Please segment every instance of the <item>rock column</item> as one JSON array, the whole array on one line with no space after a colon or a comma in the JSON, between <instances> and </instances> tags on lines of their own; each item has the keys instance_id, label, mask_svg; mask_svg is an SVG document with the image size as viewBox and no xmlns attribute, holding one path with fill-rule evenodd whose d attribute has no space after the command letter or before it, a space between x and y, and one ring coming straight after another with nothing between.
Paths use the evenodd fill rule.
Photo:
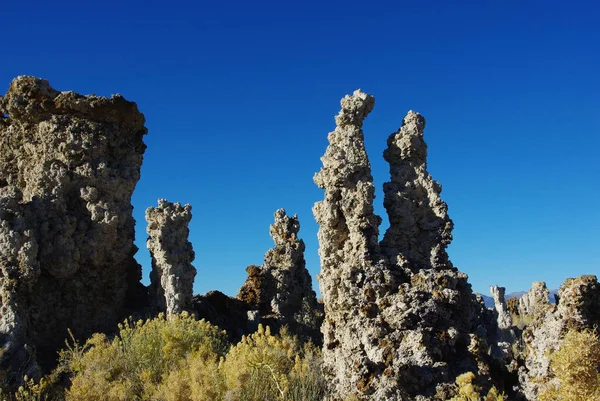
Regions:
<instances>
[{"instance_id":1,"label":"rock column","mask_svg":"<svg viewBox=\"0 0 600 401\"><path fill-rule=\"evenodd\" d=\"M451 394L455 377L466 371L471 371L486 378L489 370L485 360L485 340L480 341L475 332L478 321L472 316L476 307L467 276L452 266L445 249L452 239L452 222L447 214L447 207L440 197L441 187L426 171L426 147L423 137L425 121L418 113L408 112L399 131L390 135L384 157L390 164L391 181L384 185L385 204L391 224L380 245L378 241L380 218L373 213L374 188L368 158L364 147L363 120L373 108L374 98L360 91L341 100L342 109L336 117L337 128L328 135L329 145L322 159L323 167L315 176L315 183L325 190L325 199L315 204L313 211L319 226L321 270L319 278L325 309L323 358L325 369L335 399L343 399L352 393L362 400L430 400L437 394Z\"/></svg>"},{"instance_id":2,"label":"rock column","mask_svg":"<svg viewBox=\"0 0 600 401\"><path fill-rule=\"evenodd\" d=\"M83 338L94 332L111 328L133 308L144 303L145 290L141 283L141 268L134 258L134 220L132 214L131 196L138 180L145 146L142 139L146 132L144 117L133 103L118 95L110 97L84 96L71 92L59 92L42 79L22 76L13 80L5 97L0 97L0 195L18 211L4 213L5 247L2 259L2 308L18 307L17 315L24 338L22 343L30 344L43 368L50 368L55 362L57 349L62 348L69 327L77 338ZM6 338L14 338L18 330L3 324L0 347L4 346Z\"/></svg>"},{"instance_id":3,"label":"rock column","mask_svg":"<svg viewBox=\"0 0 600 401\"><path fill-rule=\"evenodd\" d=\"M196 270L191 263L195 257L192 245L188 240L189 232L188 225L192 217L190 204L181 207L180 203L171 203L164 199L158 199L158 207L150 207L146 210L147 230L149 237L146 243L152 258L152 265L150 294L154 304L158 309L169 314L175 314L192 309L193 286Z\"/></svg>"},{"instance_id":4,"label":"rock column","mask_svg":"<svg viewBox=\"0 0 600 401\"><path fill-rule=\"evenodd\" d=\"M276 246L265 253L263 266L252 265L247 268L249 277L239 291L238 298L254 308L258 309L261 317L274 319L279 325L288 325L293 332L315 337L321 323L321 319L315 293L312 288L312 280L306 267L304 256L305 244L298 236L300 225L297 215L289 217L283 208L274 213L274 222L270 227L270 234Z\"/></svg>"}]
</instances>

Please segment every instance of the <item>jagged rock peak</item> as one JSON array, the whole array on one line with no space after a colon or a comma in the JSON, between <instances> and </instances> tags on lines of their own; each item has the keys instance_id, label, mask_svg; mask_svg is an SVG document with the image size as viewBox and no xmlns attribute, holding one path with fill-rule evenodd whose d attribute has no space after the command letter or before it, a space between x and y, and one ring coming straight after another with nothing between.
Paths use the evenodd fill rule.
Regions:
<instances>
[{"instance_id":1,"label":"jagged rock peak","mask_svg":"<svg viewBox=\"0 0 600 401\"><path fill-rule=\"evenodd\" d=\"M321 170L313 178L319 188L325 189L325 200L314 205L313 212L320 227L319 231L321 264L323 270L336 267L338 262L329 258L339 259L340 253L336 256L333 250L343 246L354 250L353 254L345 253L349 260L356 260L366 254L376 255L378 251L378 235L381 218L373 213L373 201L375 193L369 160L364 145L364 135L361 128L364 119L374 106L374 97L358 90L351 96L347 96L341 100L342 109L336 117L337 128L328 135L329 145L321 159L323 164Z\"/></svg>"},{"instance_id":2,"label":"jagged rock peak","mask_svg":"<svg viewBox=\"0 0 600 401\"><path fill-rule=\"evenodd\" d=\"M390 182L384 183L384 205L388 213L390 225L384 236L381 245L383 252L393 262L410 269L431 268L443 269L452 267L445 249L452 240L453 223L447 213L447 205L440 197L442 187L427 171L427 146L424 140L425 119L418 113L409 110L400 129L390 135L387 142L388 146L384 153L384 159L390 163ZM395 259L402 254L403 260Z\"/></svg>"},{"instance_id":3,"label":"jagged rock peak","mask_svg":"<svg viewBox=\"0 0 600 401\"><path fill-rule=\"evenodd\" d=\"M138 111L136 104L116 95L110 98L54 90L45 79L22 76L13 80L6 95L0 99L0 197L10 213L0 212L4 217L5 238L23 238L22 242L12 240L0 265L3 277L11 277L11 281L1 280L2 317L0 346L17 352L5 352L0 359L18 363L18 351L5 341L35 349L38 362L46 369L55 364L56 350L63 346L69 327L78 339L111 327L145 299L145 288L140 284L141 268L133 257L137 249L134 244L134 220L132 215L131 196L138 180L145 146L142 138L147 133L144 116ZM15 271L15 252L21 267ZM18 321L20 329L15 329L13 323Z\"/></svg>"},{"instance_id":4,"label":"jagged rock peak","mask_svg":"<svg viewBox=\"0 0 600 401\"><path fill-rule=\"evenodd\" d=\"M410 110L403 119L401 128L396 132L391 134L388 138L387 143L388 147L384 152L384 159L389 163L393 165L400 165L409 162L415 165L426 165L427 151L427 146L424 140L424 130L426 122L422 115L414 111Z\"/></svg>"},{"instance_id":5,"label":"jagged rock peak","mask_svg":"<svg viewBox=\"0 0 600 401\"><path fill-rule=\"evenodd\" d=\"M347 125L353 125L361 128L364 120L369 113L373 110L374 104L374 97L365 93L359 89L354 92L352 96L346 95L340 102L342 108L339 113L335 118L338 127L343 127Z\"/></svg>"},{"instance_id":6,"label":"jagged rock peak","mask_svg":"<svg viewBox=\"0 0 600 401\"><path fill-rule=\"evenodd\" d=\"M494 300L494 304L497 315L497 321L499 329L509 329L512 325L512 318L507 308L505 298L505 288L496 286L490 286L490 291Z\"/></svg>"},{"instance_id":7,"label":"jagged rock peak","mask_svg":"<svg viewBox=\"0 0 600 401\"><path fill-rule=\"evenodd\" d=\"M320 188L325 189L324 200L316 203L313 208L315 218L319 224L319 252L321 263L321 271L318 277L323 297L326 318L321 329L324 343L323 352L324 370L333 393L342 398L357 391L357 387L366 387L372 376L367 367L368 359L367 355L373 346L365 341L371 333L371 339L379 337L378 329L368 317L377 308L374 302L377 292L385 291L385 270L376 266L379 258L378 229L381 219L373 213L374 189L369 161L364 146L364 135L361 129L363 121L374 105L374 98L356 90L353 95L344 97L341 102L342 109L336 118L337 127L328 136L329 144L322 159L323 166L313 179Z\"/></svg>"},{"instance_id":8,"label":"jagged rock peak","mask_svg":"<svg viewBox=\"0 0 600 401\"><path fill-rule=\"evenodd\" d=\"M549 298L549 290L548 290L545 282L532 282L532 288L519 299L519 315L525 317L536 318L544 316L551 306Z\"/></svg>"},{"instance_id":9,"label":"jagged rock peak","mask_svg":"<svg viewBox=\"0 0 600 401\"><path fill-rule=\"evenodd\" d=\"M297 236L300 229L300 225L297 215L291 217L287 215L284 209L278 209L274 215L274 222L270 227L270 234L276 246L266 252L262 266L251 265L247 268L248 278L239 291L238 298L259 311L260 317L268 323L270 318L277 326L288 325L293 332L313 338L317 337L318 329L321 323L321 319L315 293L312 288L312 280L305 264L304 254L305 248L304 242Z\"/></svg>"},{"instance_id":10,"label":"jagged rock peak","mask_svg":"<svg viewBox=\"0 0 600 401\"><path fill-rule=\"evenodd\" d=\"M160 311L164 311L168 314L175 314L192 309L193 286L196 270L192 264L195 254L192 245L188 240L189 234L188 225L192 217L190 204L183 206L179 203L171 203L164 199L158 199L158 207L150 207L146 210L147 232L149 236L147 243L152 259L152 267L150 293L154 304Z\"/></svg>"},{"instance_id":11,"label":"jagged rock peak","mask_svg":"<svg viewBox=\"0 0 600 401\"><path fill-rule=\"evenodd\" d=\"M284 209L278 209L274 215L274 224L270 224L270 235L275 243L276 246L283 246L289 242L299 242L297 236L300 229L300 224L297 215L290 217L287 215Z\"/></svg>"},{"instance_id":12,"label":"jagged rock peak","mask_svg":"<svg viewBox=\"0 0 600 401\"><path fill-rule=\"evenodd\" d=\"M473 371L485 379L489 378L488 349L492 346L475 334L485 330L483 319L476 319L473 312L484 307L475 302L466 274L457 271L448 260L445 249L451 239L452 221L448 218L446 205L439 197L441 186L432 179L426 170L426 146L423 140L424 119L413 111L405 118L403 127L390 137L386 158L390 162L391 182L384 187L386 207L390 216L390 227L380 248L378 241L378 229L381 219L373 213L374 193L369 161L364 146L364 135L361 128L365 113L358 112L355 119L337 119L338 125L328 136L329 144L322 159L323 167L315 177L315 183L325 190L324 200L315 204L313 212L319 225L321 272L318 277L325 308L323 360L325 374L335 399L343 399L352 394L363 400L432 400L437 392L451 394L455 377L466 371ZM345 115L355 102L360 106L367 97L356 93L352 96L343 98L341 115Z\"/></svg>"}]
</instances>

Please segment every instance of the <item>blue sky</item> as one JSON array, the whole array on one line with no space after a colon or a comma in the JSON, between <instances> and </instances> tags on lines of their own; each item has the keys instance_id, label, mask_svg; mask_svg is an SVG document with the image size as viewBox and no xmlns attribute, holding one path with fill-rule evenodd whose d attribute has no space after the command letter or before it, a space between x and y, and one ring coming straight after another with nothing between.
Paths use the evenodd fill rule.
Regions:
<instances>
[{"instance_id":1,"label":"blue sky","mask_svg":"<svg viewBox=\"0 0 600 401\"><path fill-rule=\"evenodd\" d=\"M567 277L600 273L600 156L600 24L600 5L591 2L488 0L467 1L305 2L63 1L21 1L2 4L3 45L0 66L0 93L4 93L15 75L35 75L48 79L55 88L107 96L118 92L136 103L146 117L149 131L142 175L133 198L137 227L138 261L144 265L144 279L147 283L150 261L146 245L144 210L161 198L193 204L190 239L196 251L196 294L217 289L234 296L245 279L245 266L262 263L263 253L273 245L268 232L276 208L299 214L309 270L314 277L319 271L317 228L310 207L324 195L311 181L327 145L327 133L333 129L340 98L358 88L376 96L376 107L363 126L377 191L376 212L386 220L381 186L390 177L382 155L388 135L397 130L407 110L416 110L427 118L425 137L429 147L429 171L443 186L442 196L455 223L454 240L448 251L455 265L468 274L474 289L487 294L489 284L506 285L508 292L527 289L533 281L545 281L554 289Z\"/></svg>"}]
</instances>

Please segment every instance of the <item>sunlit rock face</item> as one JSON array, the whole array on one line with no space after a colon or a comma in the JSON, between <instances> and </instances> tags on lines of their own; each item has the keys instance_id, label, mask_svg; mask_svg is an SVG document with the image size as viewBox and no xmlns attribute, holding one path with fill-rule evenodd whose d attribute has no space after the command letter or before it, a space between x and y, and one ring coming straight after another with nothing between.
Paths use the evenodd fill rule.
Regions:
<instances>
[{"instance_id":1,"label":"sunlit rock face","mask_svg":"<svg viewBox=\"0 0 600 401\"><path fill-rule=\"evenodd\" d=\"M546 314L551 307L551 304L549 298L549 291L544 282L534 282L531 289L519 299L518 308L519 315L528 319L536 319Z\"/></svg>"},{"instance_id":2,"label":"sunlit rock face","mask_svg":"<svg viewBox=\"0 0 600 401\"><path fill-rule=\"evenodd\" d=\"M20 364L25 354L36 354L41 366L51 365L56 357L55 351L63 346L69 327L77 338L114 325L129 309L144 301L145 290L140 283L141 269L134 259L134 220L132 215L131 196L138 180L145 146L142 139L146 132L144 117L134 104L117 95L110 98L55 91L46 80L22 76L13 80L5 97L0 98L0 223L1 236L0 263L1 284L0 345L6 350L0 358L0 368L9 367L27 373L28 368Z\"/></svg>"},{"instance_id":3,"label":"sunlit rock face","mask_svg":"<svg viewBox=\"0 0 600 401\"><path fill-rule=\"evenodd\" d=\"M147 232L149 236L147 246L151 254L152 262L150 297L153 304L160 311L170 314L177 314L192 309L193 286L196 270L192 263L195 257L192 245L188 240L189 234L188 225L192 217L190 204L183 206L179 203L171 203L164 199L158 199L158 207L150 207L146 210Z\"/></svg>"},{"instance_id":4,"label":"sunlit rock face","mask_svg":"<svg viewBox=\"0 0 600 401\"><path fill-rule=\"evenodd\" d=\"M262 320L266 323L273 323L277 326L287 325L293 333L302 335L310 338L314 341L320 342L318 331L322 321L322 315L316 299L316 295L312 288L312 281L304 259L305 244L298 236L300 225L297 215L289 217L283 208L274 213L274 222L270 227L270 234L275 244L273 248L266 252L262 266L251 265L247 268L248 278L239 291L238 298L243 301L251 308L257 310Z\"/></svg>"},{"instance_id":5,"label":"sunlit rock face","mask_svg":"<svg viewBox=\"0 0 600 401\"><path fill-rule=\"evenodd\" d=\"M491 286L490 289L494 302L494 307L497 317L497 324L500 329L510 329L512 326L512 317L508 311L505 299L505 287Z\"/></svg>"},{"instance_id":6,"label":"sunlit rock face","mask_svg":"<svg viewBox=\"0 0 600 401\"><path fill-rule=\"evenodd\" d=\"M425 400L451 393L452 384L457 375L467 371L475 372L485 379L489 375L486 327L477 311L486 309L474 298L466 275L453 268L445 249L452 239L452 222L447 214L447 205L440 199L441 186L431 178L426 168L427 149L423 137L425 121L421 115L412 111L407 114L400 129L389 137L384 157L390 164L391 181L384 185L384 203L389 216L390 226L382 241L378 242L380 218L373 213L374 190L369 161L364 146L363 121L373 108L375 99L359 90L341 100L342 109L336 117L336 129L328 135L329 145L322 159L323 167L315 176L315 183L325 190L325 199L315 204L313 211L320 228L319 233L321 268L319 279L325 307L325 321L323 325L325 371L335 398L343 398L352 393L366 400Z\"/></svg>"},{"instance_id":7,"label":"sunlit rock face","mask_svg":"<svg viewBox=\"0 0 600 401\"><path fill-rule=\"evenodd\" d=\"M548 293L545 283L534 283L520 311L529 310L528 319L530 323L524 331L522 337L525 347L525 364L519 370L519 380L522 391L526 398L531 401L537 400L540 389L544 386L555 381L550 366L549 353L558 350L568 330L580 330L588 328L597 328L600 324L600 285L596 276L586 275L568 279L560 286L558 293L558 302L555 306L550 304L547 297Z\"/></svg>"}]
</instances>

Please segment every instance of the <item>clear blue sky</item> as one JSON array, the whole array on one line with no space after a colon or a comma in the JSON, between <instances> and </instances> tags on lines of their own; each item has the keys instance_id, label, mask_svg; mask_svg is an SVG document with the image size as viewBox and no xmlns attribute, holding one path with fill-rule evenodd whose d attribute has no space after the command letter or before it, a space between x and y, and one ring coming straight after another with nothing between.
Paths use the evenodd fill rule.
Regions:
<instances>
[{"instance_id":1,"label":"clear blue sky","mask_svg":"<svg viewBox=\"0 0 600 401\"><path fill-rule=\"evenodd\" d=\"M2 46L0 64L0 93L4 93L13 77L26 74L47 78L56 89L108 95L120 93L137 104L146 117L149 131L142 175L133 198L137 228L138 260L143 264L146 283L150 265L146 242L144 208L155 205L159 197L192 204L191 238L196 252L196 293L217 289L234 296L245 279L245 266L262 263L263 254L273 244L267 232L277 207L299 215L308 268L313 276L319 272L317 229L310 207L324 195L311 181L320 164L341 98L359 87L376 97L376 105L364 128L377 191L376 211L386 220L381 187L390 175L381 155L389 134L397 130L405 113L412 108L425 116L430 172L443 186L443 195L456 228L449 252L454 264L468 274L475 290L487 293L489 284L506 285L508 292L527 289L533 281L545 281L554 289L567 277L600 271L600 7L595 1L518 1L514 0L345 2L177 1L21 1L2 3Z\"/></svg>"}]
</instances>

